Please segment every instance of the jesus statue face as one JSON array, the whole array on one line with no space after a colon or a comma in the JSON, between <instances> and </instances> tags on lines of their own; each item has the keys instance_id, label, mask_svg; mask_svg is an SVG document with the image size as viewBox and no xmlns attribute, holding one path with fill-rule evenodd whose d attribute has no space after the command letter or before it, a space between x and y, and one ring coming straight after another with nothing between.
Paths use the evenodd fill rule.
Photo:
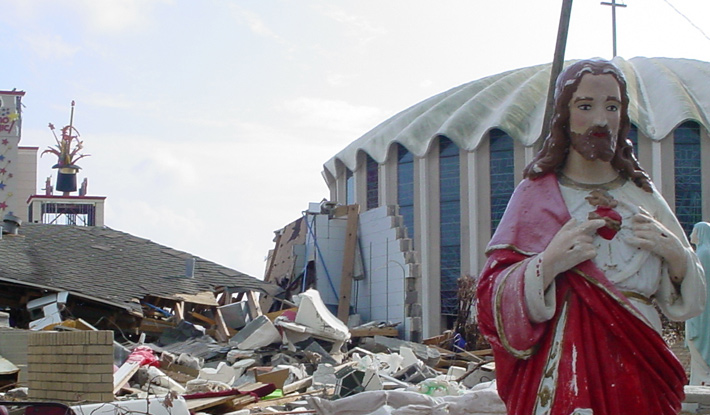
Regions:
<instances>
[{"instance_id":1,"label":"jesus statue face","mask_svg":"<svg viewBox=\"0 0 710 415\"><path fill-rule=\"evenodd\" d=\"M587 73L583 75L578 86L569 103L569 131L571 148L577 152L588 161L600 160L609 163L615 154L620 123L621 96L619 85L614 76L609 74L595 75Z\"/></svg>"}]
</instances>

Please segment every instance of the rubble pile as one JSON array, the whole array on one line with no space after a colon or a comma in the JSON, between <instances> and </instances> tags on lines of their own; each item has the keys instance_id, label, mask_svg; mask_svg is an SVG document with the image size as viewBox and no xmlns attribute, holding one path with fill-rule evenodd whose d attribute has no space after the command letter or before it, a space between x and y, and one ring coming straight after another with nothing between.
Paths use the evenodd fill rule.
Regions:
<instances>
[{"instance_id":1,"label":"rubble pile","mask_svg":"<svg viewBox=\"0 0 710 415\"><path fill-rule=\"evenodd\" d=\"M505 408L495 389L495 368L489 350L469 352L462 350L455 352L439 345L452 342L450 333L419 343L397 339L397 328L384 323L375 323L349 328L329 311L316 290L308 290L298 296L297 306L249 319L227 339L221 341L210 335L201 326L185 321L166 327L156 341L114 342L113 402L73 402L68 404L76 414L220 414L241 415L261 413L278 414L312 413L321 414L404 414L416 409L418 414L505 414ZM0 395L0 401L28 401L27 386L11 384ZM51 329L79 330L64 323Z\"/></svg>"}]
</instances>

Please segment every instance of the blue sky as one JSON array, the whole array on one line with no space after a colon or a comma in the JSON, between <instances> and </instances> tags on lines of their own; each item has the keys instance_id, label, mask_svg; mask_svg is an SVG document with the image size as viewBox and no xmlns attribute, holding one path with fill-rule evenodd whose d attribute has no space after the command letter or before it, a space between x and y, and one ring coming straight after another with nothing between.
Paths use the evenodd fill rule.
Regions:
<instances>
[{"instance_id":1,"label":"blue sky","mask_svg":"<svg viewBox=\"0 0 710 415\"><path fill-rule=\"evenodd\" d=\"M0 0L0 90L26 90L22 145L45 148L55 142L46 124L67 125L71 101L76 100L75 124L90 156L82 160L80 178L89 177L89 195L107 196L106 225L205 258L255 276L263 276L265 255L273 246L273 232L299 217L309 204L330 196L321 175L322 164L358 137L396 113L424 99L458 85L507 70L549 62L554 51L561 1L484 0L352 0L348 1L286 0L28 0L11 2ZM710 61L709 22L710 2L695 0L626 0L627 8L618 9L618 52L623 58L667 56ZM574 0L566 58L611 57L611 9L596 0ZM50 167L57 161L47 154L38 161L38 193L46 177L57 174Z\"/></svg>"}]
</instances>

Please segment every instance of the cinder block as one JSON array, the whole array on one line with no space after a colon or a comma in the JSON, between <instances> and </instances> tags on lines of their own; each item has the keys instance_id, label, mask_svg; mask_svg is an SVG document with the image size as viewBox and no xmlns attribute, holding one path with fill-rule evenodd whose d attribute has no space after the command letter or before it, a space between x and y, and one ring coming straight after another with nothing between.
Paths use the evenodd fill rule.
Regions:
<instances>
[{"instance_id":1,"label":"cinder block","mask_svg":"<svg viewBox=\"0 0 710 415\"><path fill-rule=\"evenodd\" d=\"M412 329L412 331L422 332L422 321L421 317L411 317L411 322L410 326Z\"/></svg>"},{"instance_id":2,"label":"cinder block","mask_svg":"<svg viewBox=\"0 0 710 415\"><path fill-rule=\"evenodd\" d=\"M94 383L90 384L86 384L85 387L86 386L85 390L90 393L95 392L101 393L105 393L107 392L112 393L113 385L111 384L107 384Z\"/></svg>"},{"instance_id":3,"label":"cinder block","mask_svg":"<svg viewBox=\"0 0 710 415\"><path fill-rule=\"evenodd\" d=\"M74 365L78 364L81 357L83 357L84 356L74 355L67 355L63 357L63 360L65 363Z\"/></svg>"},{"instance_id":4,"label":"cinder block","mask_svg":"<svg viewBox=\"0 0 710 415\"><path fill-rule=\"evenodd\" d=\"M87 373L91 373L92 374L97 373L101 374L102 373L112 373L113 370L112 365L88 365L85 369L86 374Z\"/></svg>"},{"instance_id":5,"label":"cinder block","mask_svg":"<svg viewBox=\"0 0 710 415\"><path fill-rule=\"evenodd\" d=\"M85 350L85 354L92 355L113 355L113 347L111 344L107 345L84 345Z\"/></svg>"},{"instance_id":6,"label":"cinder block","mask_svg":"<svg viewBox=\"0 0 710 415\"><path fill-rule=\"evenodd\" d=\"M407 291L405 294L405 304L413 304L417 302L418 300L418 292L414 291Z\"/></svg>"}]
</instances>

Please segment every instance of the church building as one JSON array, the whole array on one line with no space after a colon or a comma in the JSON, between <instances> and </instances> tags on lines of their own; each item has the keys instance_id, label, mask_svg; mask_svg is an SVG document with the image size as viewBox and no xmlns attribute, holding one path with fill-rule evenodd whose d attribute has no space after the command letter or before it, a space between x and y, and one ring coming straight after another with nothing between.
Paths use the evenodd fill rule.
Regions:
<instances>
[{"instance_id":1,"label":"church building","mask_svg":"<svg viewBox=\"0 0 710 415\"><path fill-rule=\"evenodd\" d=\"M423 337L437 335L450 326L457 311L457 282L461 276L478 274L485 261L485 248L501 217L514 188L522 178L522 171L539 149L551 64L545 64L510 71L476 80L431 97L393 116L350 144L324 164L323 176L330 190L331 201L343 205L359 204L362 212L382 206L396 206L415 252L407 269L407 277L415 280L416 296L410 317L420 319ZM617 56L613 61L625 73L630 97L631 138L637 158L674 211L688 234L695 223L710 218L710 180L702 180L709 166L700 162L710 156L710 63L685 59L635 57L627 60Z\"/></svg>"}]
</instances>

